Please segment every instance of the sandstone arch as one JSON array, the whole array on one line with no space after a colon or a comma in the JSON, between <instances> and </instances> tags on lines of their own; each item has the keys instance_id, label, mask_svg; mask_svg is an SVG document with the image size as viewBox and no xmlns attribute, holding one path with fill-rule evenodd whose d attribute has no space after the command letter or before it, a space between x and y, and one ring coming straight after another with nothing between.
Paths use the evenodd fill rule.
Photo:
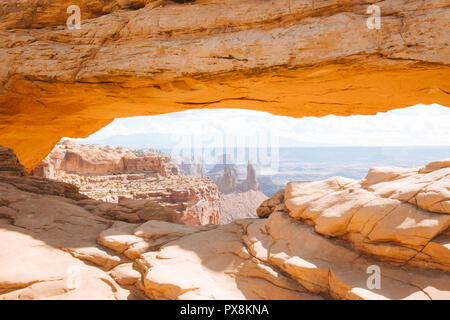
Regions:
<instances>
[{"instance_id":1,"label":"sandstone arch","mask_svg":"<svg viewBox=\"0 0 450 320\"><path fill-rule=\"evenodd\" d=\"M91 2L79 1L83 14L82 30L69 31L64 24L67 1L41 1L27 0L18 8L15 1L5 1L0 8L0 80L0 144L13 148L28 170L34 167L63 136L84 137L96 131L117 117L148 115L179 111L191 108L246 108L295 117L307 116L370 114L420 103L438 103L450 106L449 32L449 1L422 1L390 0L377 2L382 11L382 26L380 30L369 30L366 26L366 9L373 1L357 0L337 1L284 0L276 1L250 0L199 0L189 4L150 0L113 1L113 6L107 8L101 0Z\"/></svg>"}]
</instances>

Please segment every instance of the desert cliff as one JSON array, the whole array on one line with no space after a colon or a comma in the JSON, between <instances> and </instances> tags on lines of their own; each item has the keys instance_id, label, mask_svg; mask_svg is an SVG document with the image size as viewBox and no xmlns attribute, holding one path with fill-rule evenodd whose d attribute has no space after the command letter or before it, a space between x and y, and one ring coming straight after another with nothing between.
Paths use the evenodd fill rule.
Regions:
<instances>
[{"instance_id":1,"label":"desert cliff","mask_svg":"<svg viewBox=\"0 0 450 320\"><path fill-rule=\"evenodd\" d=\"M95 145L82 145L69 140L64 140L56 145L52 151L30 174L76 185L80 193L97 200L116 203L131 199L146 200L151 200L178 212L183 222L191 225L206 224L216 224L220 222L221 213L219 193L215 184L208 178L200 178L181 175L178 166L171 161L170 157L155 151Z\"/></svg>"},{"instance_id":2,"label":"desert cliff","mask_svg":"<svg viewBox=\"0 0 450 320\"><path fill-rule=\"evenodd\" d=\"M162 176L177 175L179 171L178 167L171 161L170 157L161 154L155 151L150 151L139 149L131 149L123 147L114 147L95 145L84 145L68 140L64 140L57 144L52 151L39 165L35 167L31 173L33 175L52 179L62 172L83 175L95 175L121 173L142 172L152 172Z\"/></svg>"}]
</instances>

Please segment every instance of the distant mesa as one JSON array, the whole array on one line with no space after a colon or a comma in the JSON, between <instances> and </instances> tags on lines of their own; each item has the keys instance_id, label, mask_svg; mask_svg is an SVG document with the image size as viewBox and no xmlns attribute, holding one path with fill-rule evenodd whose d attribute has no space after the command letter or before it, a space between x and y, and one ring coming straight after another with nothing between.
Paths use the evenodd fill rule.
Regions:
<instances>
[{"instance_id":1,"label":"distant mesa","mask_svg":"<svg viewBox=\"0 0 450 320\"><path fill-rule=\"evenodd\" d=\"M188 168L184 166L182 170L172 161L171 157L155 150L133 149L122 147L115 147L96 145L81 145L69 140L64 140L56 145L52 152L30 173L34 176L57 180L72 184L78 187L81 193L93 199L114 203L119 203L130 200L151 200L169 209L175 210L179 215L183 223L191 225L218 224L221 218L219 192L212 180L202 175L202 168ZM198 170L201 175L183 176L184 170L191 171Z\"/></svg>"},{"instance_id":2,"label":"distant mesa","mask_svg":"<svg viewBox=\"0 0 450 320\"><path fill-rule=\"evenodd\" d=\"M156 150L149 150L76 143L70 140L65 140L58 143L52 151L30 174L34 176L66 182L77 187L82 194L94 199L114 203L132 200L151 200L178 213L183 223L191 225L199 225L227 223L236 219L256 217L256 209L267 197L261 192L254 167L249 163L247 167L247 175L245 181L239 182L237 176L237 167L230 163L232 158L228 155L221 155L213 169L218 177L217 184L214 183L209 172L207 177L203 164L192 158L176 159L178 165L168 156Z\"/></svg>"},{"instance_id":3,"label":"distant mesa","mask_svg":"<svg viewBox=\"0 0 450 320\"><path fill-rule=\"evenodd\" d=\"M122 147L115 147L96 145L88 145L78 144L69 140L64 140L56 145L50 154L36 167L32 170L32 175L53 179L60 172L73 173L81 175L92 175L149 171L154 172L163 176L177 175L180 169L171 161L170 157L152 150L133 149Z\"/></svg>"}]
</instances>

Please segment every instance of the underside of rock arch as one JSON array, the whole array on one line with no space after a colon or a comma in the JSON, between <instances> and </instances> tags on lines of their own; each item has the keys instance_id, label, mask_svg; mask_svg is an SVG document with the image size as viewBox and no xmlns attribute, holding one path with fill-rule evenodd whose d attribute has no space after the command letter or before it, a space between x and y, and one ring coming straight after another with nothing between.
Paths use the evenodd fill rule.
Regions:
<instances>
[{"instance_id":1,"label":"underside of rock arch","mask_svg":"<svg viewBox=\"0 0 450 320\"><path fill-rule=\"evenodd\" d=\"M86 137L118 117L152 115L196 108L245 108L294 117L309 116L369 114L421 103L437 103L450 106L449 32L449 6L447 1L377 1L381 9L381 29L369 29L366 24L368 17L367 8L373 1L354 0L340 1L281 0L277 1L249 0L201 0L188 3L146 0L124 1L69 1L81 7L81 30L68 30L66 26L68 1L8 1L0 6L0 143L13 149L29 171L42 160L62 137Z\"/></svg>"}]
</instances>

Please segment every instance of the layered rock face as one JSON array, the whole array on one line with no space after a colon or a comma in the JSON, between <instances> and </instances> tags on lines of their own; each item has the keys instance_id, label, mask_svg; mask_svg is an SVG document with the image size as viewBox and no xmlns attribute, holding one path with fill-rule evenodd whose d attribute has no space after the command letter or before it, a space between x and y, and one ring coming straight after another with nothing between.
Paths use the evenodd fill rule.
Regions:
<instances>
[{"instance_id":1,"label":"layered rock face","mask_svg":"<svg viewBox=\"0 0 450 320\"><path fill-rule=\"evenodd\" d=\"M2 18L1 28L10 29L15 29L38 28L65 25L67 17L63 14L70 5L78 5L83 13L84 19L96 18L115 11L123 9L129 9L133 10L141 8L148 4L151 6L159 5L163 1L145 0L76 0L69 1L65 0L51 1L53 0L29 1L4 0L0 5L0 15Z\"/></svg>"},{"instance_id":2,"label":"layered rock face","mask_svg":"<svg viewBox=\"0 0 450 320\"><path fill-rule=\"evenodd\" d=\"M0 146L0 175L5 176L26 176L27 174L26 170L20 163L12 149Z\"/></svg>"},{"instance_id":3,"label":"layered rock face","mask_svg":"<svg viewBox=\"0 0 450 320\"><path fill-rule=\"evenodd\" d=\"M133 0L127 1L59 1L2 1L0 14L0 143L16 151L19 159L29 171L42 160L62 137L86 137L118 117L150 115L196 108L245 108L294 117L307 116L370 114L420 103L449 105L449 64L448 1L390 0L375 3L381 8L381 29L369 29L367 9L374 2L367 0L338 1L283 0L274 2L262 0L205 0L182 4L170 1ZM68 4L79 5L81 10L81 30L68 30L66 24Z\"/></svg>"},{"instance_id":4,"label":"layered rock face","mask_svg":"<svg viewBox=\"0 0 450 320\"><path fill-rule=\"evenodd\" d=\"M188 224L198 224L219 223L221 214L218 189L211 179L207 178L199 178L174 175L163 177L152 174L140 173L142 174L122 174L95 176L82 176L74 174L58 174L55 179L76 185L80 189L80 193L84 194L94 199L115 203L130 199L145 199L155 201L168 208L171 208L177 211L183 221Z\"/></svg>"},{"instance_id":5,"label":"layered rock face","mask_svg":"<svg viewBox=\"0 0 450 320\"><path fill-rule=\"evenodd\" d=\"M40 194L56 195L78 200L88 198L81 194L76 186L66 183L60 182L29 176L25 170L24 166L19 162L13 150L2 146L0 146L0 182L6 182L13 186L19 190Z\"/></svg>"},{"instance_id":6,"label":"layered rock face","mask_svg":"<svg viewBox=\"0 0 450 320\"><path fill-rule=\"evenodd\" d=\"M336 178L304 184L288 183L283 198L278 194L266 208L272 208L268 218L239 220L226 225L188 226L179 223L179 216L151 201L124 200L118 205L84 198L75 192L71 195L61 194L54 188L25 190L22 186L31 184L29 179L38 180L43 184L62 184L42 178L4 175L0 184L0 299L28 299L41 298L66 299L296 299L450 299L449 192L450 160L433 162L421 169L373 168L362 181ZM372 286L368 270L379 270L377 285Z\"/></svg>"},{"instance_id":7,"label":"layered rock face","mask_svg":"<svg viewBox=\"0 0 450 320\"><path fill-rule=\"evenodd\" d=\"M219 197L219 193L215 184L208 178L201 178L178 175L179 169L175 164L171 162L170 157L156 152L139 149L134 150L123 147L112 148L107 146L93 145L82 145L66 140L57 145L53 151L32 171L32 175L47 177L68 183L77 186L81 193L93 199L116 203L130 199L142 199L151 200L176 211L183 222L191 225L202 224L216 224L220 222L221 212Z\"/></svg>"},{"instance_id":8,"label":"layered rock face","mask_svg":"<svg viewBox=\"0 0 450 320\"><path fill-rule=\"evenodd\" d=\"M81 145L69 140L64 140L56 145L50 154L32 171L32 175L54 179L59 174L63 172L68 173L73 173L81 175L92 175L146 171L152 171L163 176L178 174L179 169L175 164L171 162L170 157L155 152L143 150L134 150L123 147L114 147L95 145Z\"/></svg>"}]
</instances>

